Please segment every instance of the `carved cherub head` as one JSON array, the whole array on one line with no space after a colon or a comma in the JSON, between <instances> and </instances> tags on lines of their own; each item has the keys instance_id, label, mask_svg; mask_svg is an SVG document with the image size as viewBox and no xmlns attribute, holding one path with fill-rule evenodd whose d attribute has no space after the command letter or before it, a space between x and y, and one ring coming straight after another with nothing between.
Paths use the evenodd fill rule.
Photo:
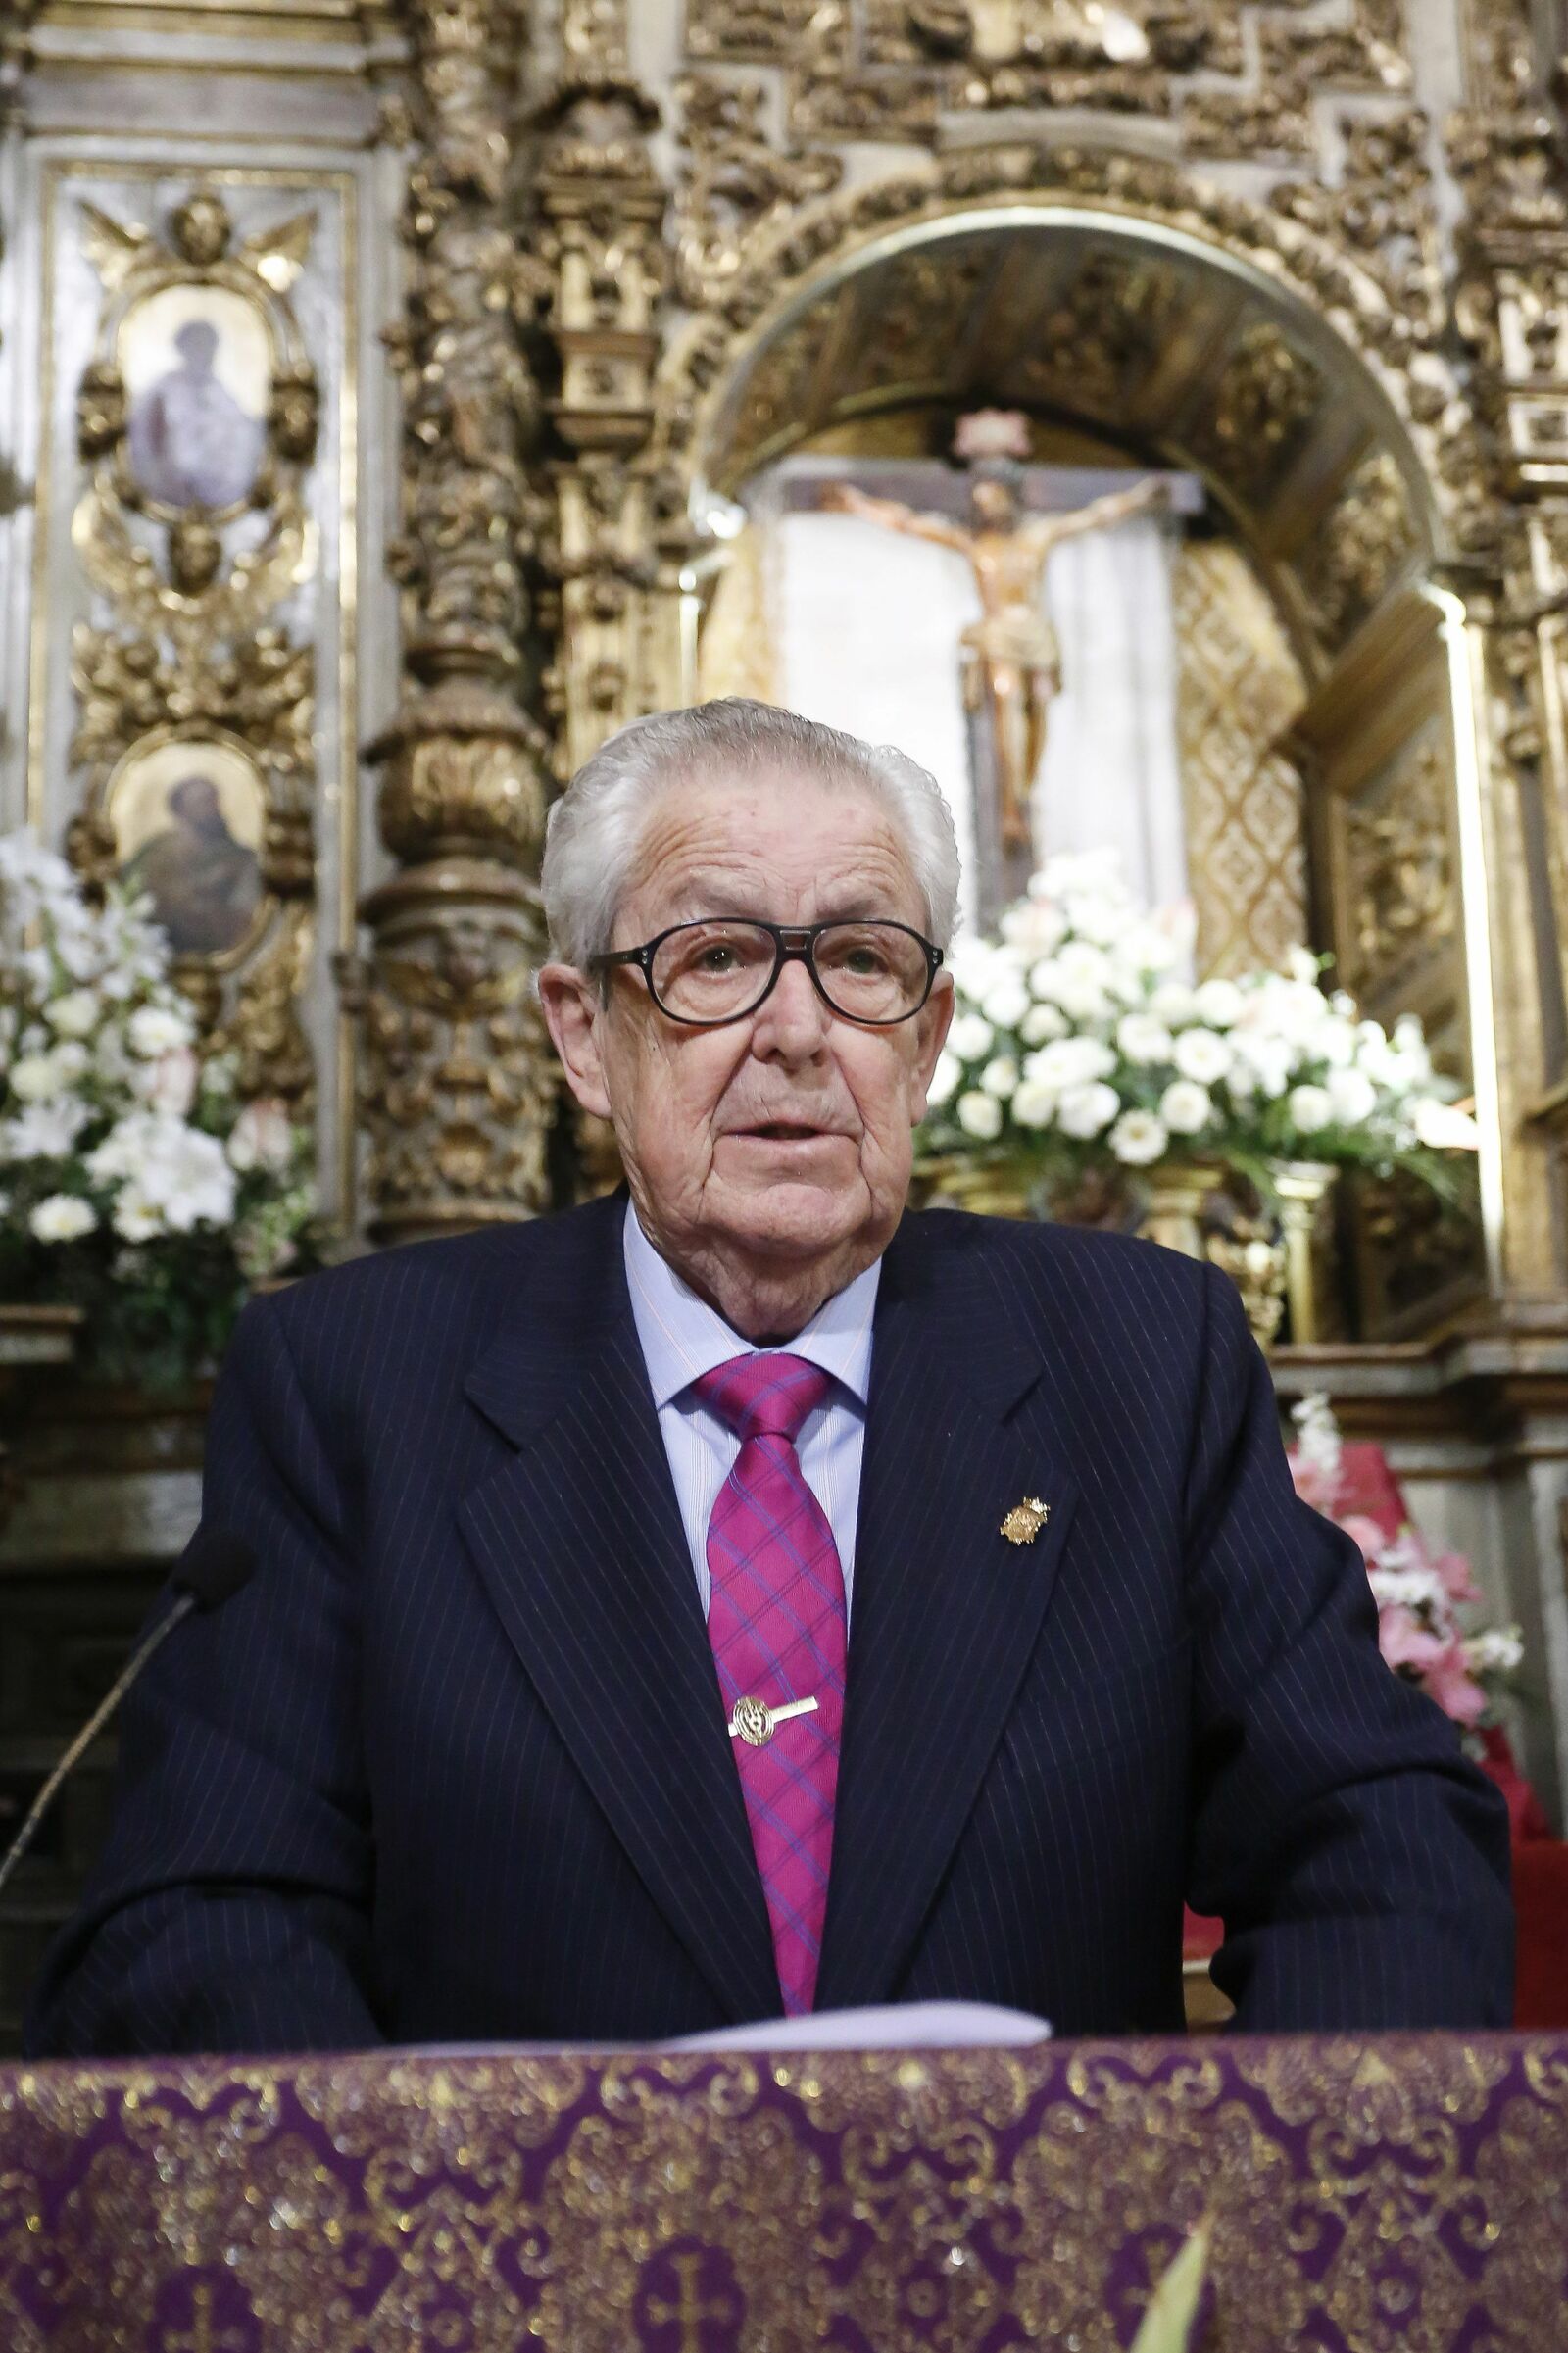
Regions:
<instances>
[{"instance_id":1,"label":"carved cherub head","mask_svg":"<svg viewBox=\"0 0 1568 2353\"><path fill-rule=\"evenodd\" d=\"M172 525L170 536L170 577L177 593L185 597L200 597L211 587L217 576L222 558L221 536L210 523L198 517L186 517Z\"/></svg>"},{"instance_id":2,"label":"carved cherub head","mask_svg":"<svg viewBox=\"0 0 1568 2353\"><path fill-rule=\"evenodd\" d=\"M218 196L210 191L197 190L172 213L171 225L176 247L183 259L198 268L209 268L222 256L228 245L231 232L231 221L226 208Z\"/></svg>"}]
</instances>

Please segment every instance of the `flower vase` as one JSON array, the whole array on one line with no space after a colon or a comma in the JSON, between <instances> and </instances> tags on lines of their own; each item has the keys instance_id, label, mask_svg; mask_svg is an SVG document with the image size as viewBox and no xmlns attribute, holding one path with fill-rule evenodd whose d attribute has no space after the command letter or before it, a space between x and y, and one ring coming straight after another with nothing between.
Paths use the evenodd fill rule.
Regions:
<instances>
[{"instance_id":1,"label":"flower vase","mask_svg":"<svg viewBox=\"0 0 1568 2353\"><path fill-rule=\"evenodd\" d=\"M920 1206L947 1205L982 1214L1023 1220L1032 1215L1028 1175L1014 1163L988 1161L956 1152L919 1161L914 1172L917 1201Z\"/></svg>"},{"instance_id":2,"label":"flower vase","mask_svg":"<svg viewBox=\"0 0 1568 2353\"><path fill-rule=\"evenodd\" d=\"M1145 1179L1146 1206L1139 1230L1143 1237L1197 1259L1206 1255L1202 1225L1204 1211L1211 1196L1225 1181L1226 1171L1219 1165L1199 1162L1185 1163L1172 1161L1152 1168Z\"/></svg>"},{"instance_id":3,"label":"flower vase","mask_svg":"<svg viewBox=\"0 0 1568 2353\"><path fill-rule=\"evenodd\" d=\"M1277 1161L1270 1164L1270 1179L1278 1200L1285 1254L1285 1288L1291 1340L1294 1345L1309 1345L1321 1337L1321 1323L1314 1246L1321 1210L1340 1173L1335 1165L1305 1161Z\"/></svg>"}]
</instances>

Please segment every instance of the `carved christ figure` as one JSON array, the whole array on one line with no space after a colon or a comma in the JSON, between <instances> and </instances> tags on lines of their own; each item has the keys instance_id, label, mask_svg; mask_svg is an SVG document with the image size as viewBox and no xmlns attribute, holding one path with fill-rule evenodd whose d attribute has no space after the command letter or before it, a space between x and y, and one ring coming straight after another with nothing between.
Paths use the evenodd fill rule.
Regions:
<instances>
[{"instance_id":1,"label":"carved christ figure","mask_svg":"<svg viewBox=\"0 0 1568 2353\"><path fill-rule=\"evenodd\" d=\"M824 506L955 550L969 562L981 605L981 616L960 634L965 704L972 713L988 707L992 723L1000 842L1004 854L1032 851L1030 799L1045 748L1050 708L1061 685L1060 651L1041 594L1050 554L1063 541L1110 526L1169 501L1166 484L1152 478L1065 514L1038 515L1021 522L1017 491L1008 476L990 470L978 473L971 485L972 528L839 484L827 492Z\"/></svg>"}]
</instances>

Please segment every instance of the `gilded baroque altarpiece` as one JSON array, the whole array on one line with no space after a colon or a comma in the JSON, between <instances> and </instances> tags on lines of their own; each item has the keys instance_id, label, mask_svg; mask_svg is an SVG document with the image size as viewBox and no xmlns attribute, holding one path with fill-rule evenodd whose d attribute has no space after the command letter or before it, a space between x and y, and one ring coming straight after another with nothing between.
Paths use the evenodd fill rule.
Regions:
<instances>
[{"instance_id":1,"label":"gilded baroque altarpiece","mask_svg":"<svg viewBox=\"0 0 1568 2353\"><path fill-rule=\"evenodd\" d=\"M1358 1226L1361 1340L1317 1370L1365 1399L1362 1424L1473 1446L1446 1508L1452 1534L1529 1559L1533 1597L1518 1595L1568 1726L1568 1603L1557 1526L1568 1334L1568 186L1546 13L1515 0L28 0L0 16L1 614L6 815L33 814L85 863L172 872L157 834L205 827L213 889L182 909L193 995L319 1117L329 1197L343 1224L390 1241L542 1208L593 1143L567 1134L529 983L544 947L536 875L549 796L614 725L694 693L724 557L714 515L790 452L946 448L954 417L979 405L1022 408L1043 435L1202 478L1209 523L1177 564L1184 787L1205 958L1219 968L1304 934L1334 953L1371 1012L1418 1009L1482 1121L1476 1238L1410 1230L1398 1203L1368 1204ZM1490 1455L1444 1348L1489 1391L1512 1437Z\"/></svg>"}]
</instances>

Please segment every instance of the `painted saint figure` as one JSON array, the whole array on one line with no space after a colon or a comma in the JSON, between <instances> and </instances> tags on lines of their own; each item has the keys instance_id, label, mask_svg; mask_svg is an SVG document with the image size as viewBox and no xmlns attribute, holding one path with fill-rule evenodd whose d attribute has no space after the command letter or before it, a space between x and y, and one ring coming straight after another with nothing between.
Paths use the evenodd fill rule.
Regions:
<instances>
[{"instance_id":1,"label":"painted saint figure","mask_svg":"<svg viewBox=\"0 0 1568 2353\"><path fill-rule=\"evenodd\" d=\"M1152 478L1064 514L1035 515L1021 521L1016 470L1008 464L977 467L971 483L971 527L839 484L825 495L824 506L955 550L970 563L982 614L960 634L964 699L969 712L988 715L993 748L999 843L1004 858L1029 859L1033 851L1030 801L1046 743L1050 706L1061 687L1060 652L1042 596L1045 567L1056 546L1169 502L1167 485Z\"/></svg>"},{"instance_id":2,"label":"painted saint figure","mask_svg":"<svg viewBox=\"0 0 1568 2353\"><path fill-rule=\"evenodd\" d=\"M254 483L263 453L262 420L247 412L220 380L215 368L220 340L219 331L209 320L188 319L173 337L180 364L165 372L132 402L127 430L129 462L135 481L146 495L166 507L184 510L196 506L221 511L245 498Z\"/></svg>"},{"instance_id":3,"label":"painted saint figure","mask_svg":"<svg viewBox=\"0 0 1568 2353\"><path fill-rule=\"evenodd\" d=\"M170 788L167 801L169 823L146 839L122 869L122 878L131 893L151 896L157 920L165 927L175 955L215 954L234 948L245 938L261 901L261 872L256 853L231 833L212 778L198 772L183 777Z\"/></svg>"}]
</instances>

